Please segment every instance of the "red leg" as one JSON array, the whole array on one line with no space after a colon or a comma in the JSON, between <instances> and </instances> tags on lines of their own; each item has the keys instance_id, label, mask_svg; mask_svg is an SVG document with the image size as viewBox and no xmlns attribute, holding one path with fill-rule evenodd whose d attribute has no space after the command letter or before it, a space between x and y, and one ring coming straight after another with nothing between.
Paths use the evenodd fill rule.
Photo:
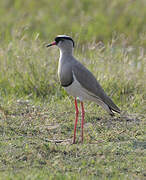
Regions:
<instances>
[{"instance_id":1,"label":"red leg","mask_svg":"<svg viewBox=\"0 0 146 180\"><path fill-rule=\"evenodd\" d=\"M78 118L79 111L78 110L77 101L75 97L75 102L76 116L74 128L74 133L73 144L75 144L76 134L76 130Z\"/></svg>"},{"instance_id":2,"label":"red leg","mask_svg":"<svg viewBox=\"0 0 146 180\"><path fill-rule=\"evenodd\" d=\"M85 112L84 109L83 102L81 102L82 116L81 125L82 131L81 136L81 140L83 143L83 133L84 119Z\"/></svg>"}]
</instances>

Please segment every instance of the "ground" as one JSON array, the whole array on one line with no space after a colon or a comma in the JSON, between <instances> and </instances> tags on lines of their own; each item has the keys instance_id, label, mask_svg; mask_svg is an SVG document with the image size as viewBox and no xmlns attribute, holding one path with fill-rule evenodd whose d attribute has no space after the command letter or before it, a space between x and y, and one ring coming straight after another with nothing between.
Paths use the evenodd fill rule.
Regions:
<instances>
[{"instance_id":1,"label":"ground","mask_svg":"<svg viewBox=\"0 0 146 180\"><path fill-rule=\"evenodd\" d=\"M47 179L48 177L51 179L79 179L89 179L87 178L96 179L108 179L106 178L115 179L142 179L146 176L145 169L145 152L146 144L144 138L145 129L144 128L144 115L131 114L119 115L113 118L110 117L105 113L99 111L96 105L88 103L85 106L86 111L84 133L84 143L80 143L80 120L78 124L77 135L77 144L72 144L74 120L75 113L71 101L67 97L58 103L53 102L47 103L33 104L33 101L19 99L12 102L7 109L1 109L0 140L0 168L0 175L1 179Z\"/></svg>"}]
</instances>

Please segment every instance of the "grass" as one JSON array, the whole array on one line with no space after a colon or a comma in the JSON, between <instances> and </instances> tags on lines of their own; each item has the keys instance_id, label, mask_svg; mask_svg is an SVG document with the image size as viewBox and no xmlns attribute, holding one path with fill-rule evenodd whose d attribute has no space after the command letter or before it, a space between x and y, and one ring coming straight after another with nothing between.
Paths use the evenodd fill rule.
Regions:
<instances>
[{"instance_id":1,"label":"grass","mask_svg":"<svg viewBox=\"0 0 146 180\"><path fill-rule=\"evenodd\" d=\"M39 1L32 0L31 2L28 0L24 1L20 0L6 0L8 1L3 0L0 2L1 8L0 15L5 17L0 19L0 23L1 35L0 39L6 43L13 39L13 34L16 33L19 37L19 31L23 31L27 33L30 37L34 36L39 35L41 39L45 40L53 38L58 34L69 34L74 36L78 38L81 43L85 43L88 41L99 41L109 42L113 36L118 37L122 34L121 38L125 40L125 44L137 44L146 45L145 38L145 34L146 24L145 26L146 12L145 7L146 3L145 0L134 0L136 1L126 0L113 0L111 1L105 0L104 3L100 0L92 0L92 2L88 2L87 0L77 1L71 1L63 0L61 4L59 0L53 1L49 0L45 0Z\"/></svg>"},{"instance_id":2,"label":"grass","mask_svg":"<svg viewBox=\"0 0 146 180\"><path fill-rule=\"evenodd\" d=\"M2 113L0 129L1 134L0 153L1 164L0 175L2 179L47 179L48 177L54 179L78 179L95 178L104 179L108 178L115 179L119 178L124 179L143 179L145 176L145 148L146 146L144 138L144 124L145 116L143 115L134 114L127 116L111 118L107 115L100 112L95 108L94 104L85 104L86 110L85 137L84 145L79 143L80 132L80 128L78 128L77 135L78 144L71 145L71 140L73 133L73 127L74 111L70 100L66 96L65 99L55 102L53 97L50 102L38 103L33 104L33 101L20 99L18 100L13 99L13 100ZM61 143L55 143L57 140L65 140Z\"/></svg>"},{"instance_id":3,"label":"grass","mask_svg":"<svg viewBox=\"0 0 146 180\"><path fill-rule=\"evenodd\" d=\"M18 0L12 1L0 1L1 8L0 13L1 17L0 24L0 39L1 43L0 52L0 179L78 179L145 179L146 174L145 171L146 161L145 156L146 140L145 133L146 105L145 101L146 97L146 86L145 81L146 73L145 62L146 58L145 51L145 1L114 1L101 3L100 1L92 1L92 3L85 1L64 1L58 6L59 1L19 1ZM57 34L71 34L76 41L75 55L84 65L90 69L97 78L107 93L122 110L121 116L109 117L107 113L93 103L85 102L85 110L86 108L84 135L85 139L84 144L80 144L80 119L78 123L77 136L77 144L71 144L73 133L74 121L75 115L73 106L73 98L68 96L66 92L60 86L57 75L57 69L59 54L57 47L46 49L45 44L51 41Z\"/></svg>"}]
</instances>

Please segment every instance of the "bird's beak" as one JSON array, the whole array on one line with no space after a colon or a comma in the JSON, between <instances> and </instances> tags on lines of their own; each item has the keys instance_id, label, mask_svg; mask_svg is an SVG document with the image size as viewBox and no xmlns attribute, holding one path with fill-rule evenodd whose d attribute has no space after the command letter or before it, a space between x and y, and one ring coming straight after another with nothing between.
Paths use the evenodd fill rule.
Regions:
<instances>
[{"instance_id":1,"label":"bird's beak","mask_svg":"<svg viewBox=\"0 0 146 180\"><path fill-rule=\"evenodd\" d=\"M49 47L57 44L55 40L54 42L53 42L49 44L45 46L48 47Z\"/></svg>"}]
</instances>

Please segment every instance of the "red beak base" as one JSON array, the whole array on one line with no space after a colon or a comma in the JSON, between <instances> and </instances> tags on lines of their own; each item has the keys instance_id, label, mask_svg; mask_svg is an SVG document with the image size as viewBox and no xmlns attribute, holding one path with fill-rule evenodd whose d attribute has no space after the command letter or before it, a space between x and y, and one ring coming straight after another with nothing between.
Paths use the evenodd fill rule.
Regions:
<instances>
[{"instance_id":1,"label":"red beak base","mask_svg":"<svg viewBox=\"0 0 146 180\"><path fill-rule=\"evenodd\" d=\"M53 42L49 44L45 46L48 47L49 47L57 44L55 40L54 42Z\"/></svg>"}]
</instances>

